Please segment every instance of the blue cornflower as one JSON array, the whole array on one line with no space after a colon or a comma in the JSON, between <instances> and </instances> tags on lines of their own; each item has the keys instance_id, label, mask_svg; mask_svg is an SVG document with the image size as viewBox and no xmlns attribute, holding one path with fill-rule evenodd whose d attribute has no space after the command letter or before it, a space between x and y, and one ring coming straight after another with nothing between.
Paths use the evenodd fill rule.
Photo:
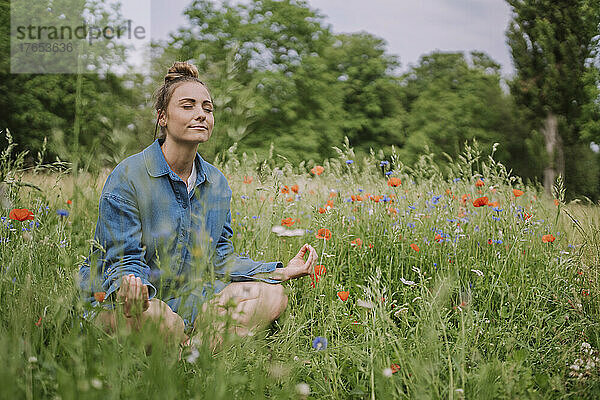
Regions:
<instances>
[{"instance_id":1,"label":"blue cornflower","mask_svg":"<svg viewBox=\"0 0 600 400\"><path fill-rule=\"evenodd\" d=\"M389 196L385 195L384 196L382 199L383 202L387 202L391 201L391 198Z\"/></svg>"},{"instance_id":2,"label":"blue cornflower","mask_svg":"<svg viewBox=\"0 0 600 400\"><path fill-rule=\"evenodd\" d=\"M354 161L352 160L346 160L346 164L349 165L354 163Z\"/></svg>"},{"instance_id":3,"label":"blue cornflower","mask_svg":"<svg viewBox=\"0 0 600 400\"><path fill-rule=\"evenodd\" d=\"M494 207L493 210L497 212L498 212L498 213L503 211L504 210L497 207Z\"/></svg>"},{"instance_id":4,"label":"blue cornflower","mask_svg":"<svg viewBox=\"0 0 600 400\"><path fill-rule=\"evenodd\" d=\"M382 167L390 164L389 163L388 161L381 161L380 163L380 167Z\"/></svg>"},{"instance_id":5,"label":"blue cornflower","mask_svg":"<svg viewBox=\"0 0 600 400\"><path fill-rule=\"evenodd\" d=\"M62 218L63 217L68 217L69 213L69 211L64 209L58 209L56 212L58 216Z\"/></svg>"},{"instance_id":6,"label":"blue cornflower","mask_svg":"<svg viewBox=\"0 0 600 400\"><path fill-rule=\"evenodd\" d=\"M412 210L415 210L417 208L414 206L409 205L408 208Z\"/></svg>"},{"instance_id":7,"label":"blue cornflower","mask_svg":"<svg viewBox=\"0 0 600 400\"><path fill-rule=\"evenodd\" d=\"M364 190L359 188L358 191L360 192L364 192L362 191Z\"/></svg>"},{"instance_id":8,"label":"blue cornflower","mask_svg":"<svg viewBox=\"0 0 600 400\"><path fill-rule=\"evenodd\" d=\"M501 221L501 218L494 216L492 216L492 219L496 221Z\"/></svg>"},{"instance_id":9,"label":"blue cornflower","mask_svg":"<svg viewBox=\"0 0 600 400\"><path fill-rule=\"evenodd\" d=\"M387 176L388 176L392 175L394 171L389 171L384 174Z\"/></svg>"},{"instance_id":10,"label":"blue cornflower","mask_svg":"<svg viewBox=\"0 0 600 400\"><path fill-rule=\"evenodd\" d=\"M406 225L410 228L415 228L415 224L411 222Z\"/></svg>"},{"instance_id":11,"label":"blue cornflower","mask_svg":"<svg viewBox=\"0 0 600 400\"><path fill-rule=\"evenodd\" d=\"M249 197L245 195L243 195L242 194L241 199L249 199Z\"/></svg>"},{"instance_id":12,"label":"blue cornflower","mask_svg":"<svg viewBox=\"0 0 600 400\"><path fill-rule=\"evenodd\" d=\"M312 347L317 350L319 351L321 350L325 350L327 347L327 339L324 337L317 336L312 342Z\"/></svg>"},{"instance_id":13,"label":"blue cornflower","mask_svg":"<svg viewBox=\"0 0 600 400\"><path fill-rule=\"evenodd\" d=\"M252 219L256 219L255 220L259 218L259 216L252 216Z\"/></svg>"},{"instance_id":14,"label":"blue cornflower","mask_svg":"<svg viewBox=\"0 0 600 400\"><path fill-rule=\"evenodd\" d=\"M498 239L493 241L495 242L494 243L498 244L502 244L504 242L502 240Z\"/></svg>"},{"instance_id":15,"label":"blue cornflower","mask_svg":"<svg viewBox=\"0 0 600 400\"><path fill-rule=\"evenodd\" d=\"M443 196L440 195L438 196L433 196L432 199L432 204L434 204L434 205L438 203L440 198Z\"/></svg>"},{"instance_id":16,"label":"blue cornflower","mask_svg":"<svg viewBox=\"0 0 600 400\"><path fill-rule=\"evenodd\" d=\"M461 178L454 178L453 181L455 183L461 181Z\"/></svg>"}]
</instances>

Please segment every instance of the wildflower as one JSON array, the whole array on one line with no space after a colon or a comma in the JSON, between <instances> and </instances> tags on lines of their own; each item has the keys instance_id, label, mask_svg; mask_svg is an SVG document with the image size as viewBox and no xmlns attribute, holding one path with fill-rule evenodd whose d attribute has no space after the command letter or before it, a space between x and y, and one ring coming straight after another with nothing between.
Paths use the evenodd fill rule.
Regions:
<instances>
[{"instance_id":1,"label":"wildflower","mask_svg":"<svg viewBox=\"0 0 600 400\"><path fill-rule=\"evenodd\" d=\"M392 372L392 373L396 373L396 372L400 371L400 366L397 364L392 364L391 363L390 368Z\"/></svg>"},{"instance_id":2,"label":"wildflower","mask_svg":"<svg viewBox=\"0 0 600 400\"><path fill-rule=\"evenodd\" d=\"M384 174L389 177L389 176L393 174L393 171L389 171Z\"/></svg>"},{"instance_id":3,"label":"wildflower","mask_svg":"<svg viewBox=\"0 0 600 400\"><path fill-rule=\"evenodd\" d=\"M33 213L29 210L25 208L23 209L12 209L9 213L9 218L15 220L20 221L31 220L35 219Z\"/></svg>"},{"instance_id":4,"label":"wildflower","mask_svg":"<svg viewBox=\"0 0 600 400\"><path fill-rule=\"evenodd\" d=\"M400 279L403 284L410 286L412 286L416 284L414 281L406 280L405 278L401 277Z\"/></svg>"},{"instance_id":5,"label":"wildflower","mask_svg":"<svg viewBox=\"0 0 600 400\"><path fill-rule=\"evenodd\" d=\"M296 221L289 217L288 217L281 220L281 224L282 226L286 226L291 227Z\"/></svg>"},{"instance_id":6,"label":"wildflower","mask_svg":"<svg viewBox=\"0 0 600 400\"><path fill-rule=\"evenodd\" d=\"M438 233L438 234L435 235L434 240L438 242L438 243L442 241L443 239L442 235Z\"/></svg>"},{"instance_id":7,"label":"wildflower","mask_svg":"<svg viewBox=\"0 0 600 400\"><path fill-rule=\"evenodd\" d=\"M290 193L289 192L289 190L288 186L283 186L285 187L281 188L281 193L286 194Z\"/></svg>"},{"instance_id":8,"label":"wildflower","mask_svg":"<svg viewBox=\"0 0 600 400\"><path fill-rule=\"evenodd\" d=\"M321 215L322 214L326 212L326 209L321 207L318 209L318 211Z\"/></svg>"},{"instance_id":9,"label":"wildflower","mask_svg":"<svg viewBox=\"0 0 600 400\"><path fill-rule=\"evenodd\" d=\"M72 200L69 199L65 202L69 205L71 205L72 204Z\"/></svg>"},{"instance_id":10,"label":"wildflower","mask_svg":"<svg viewBox=\"0 0 600 400\"><path fill-rule=\"evenodd\" d=\"M357 306L370 309L373 309L374 307L373 303L369 301L361 300L363 299L358 299L356 303Z\"/></svg>"},{"instance_id":11,"label":"wildflower","mask_svg":"<svg viewBox=\"0 0 600 400\"><path fill-rule=\"evenodd\" d=\"M401 185L401 180L400 178L392 177L388 179L388 186L393 187L397 187Z\"/></svg>"},{"instance_id":12,"label":"wildflower","mask_svg":"<svg viewBox=\"0 0 600 400\"><path fill-rule=\"evenodd\" d=\"M324 171L324 167L318 165L314 167L313 167L310 172L314 175L321 175Z\"/></svg>"},{"instance_id":13,"label":"wildflower","mask_svg":"<svg viewBox=\"0 0 600 400\"><path fill-rule=\"evenodd\" d=\"M62 218L64 217L68 217L69 213L69 211L64 209L58 209L56 212L58 216Z\"/></svg>"},{"instance_id":14,"label":"wildflower","mask_svg":"<svg viewBox=\"0 0 600 400\"><path fill-rule=\"evenodd\" d=\"M293 202L294 199L291 197L289 197L285 200L288 202Z\"/></svg>"},{"instance_id":15,"label":"wildflower","mask_svg":"<svg viewBox=\"0 0 600 400\"><path fill-rule=\"evenodd\" d=\"M551 234L547 234L542 236L542 242L545 243L551 243L555 241L555 237Z\"/></svg>"},{"instance_id":16,"label":"wildflower","mask_svg":"<svg viewBox=\"0 0 600 400\"><path fill-rule=\"evenodd\" d=\"M461 197L461 201L463 205L465 205L467 200L471 197L470 194L463 194Z\"/></svg>"},{"instance_id":17,"label":"wildflower","mask_svg":"<svg viewBox=\"0 0 600 400\"><path fill-rule=\"evenodd\" d=\"M391 377L393 373L391 369L392 368L385 368L382 373L385 377Z\"/></svg>"},{"instance_id":18,"label":"wildflower","mask_svg":"<svg viewBox=\"0 0 600 400\"><path fill-rule=\"evenodd\" d=\"M524 193L524 192L518 189L513 189L513 193L515 197L519 197L523 195Z\"/></svg>"},{"instance_id":19,"label":"wildflower","mask_svg":"<svg viewBox=\"0 0 600 400\"><path fill-rule=\"evenodd\" d=\"M420 250L418 246L416 244L412 243L411 245L410 243L410 246L414 251L419 252Z\"/></svg>"},{"instance_id":20,"label":"wildflower","mask_svg":"<svg viewBox=\"0 0 600 400\"><path fill-rule=\"evenodd\" d=\"M316 236L317 239L322 239L329 240L331 236L331 233L329 229L325 228L322 228L317 231Z\"/></svg>"},{"instance_id":21,"label":"wildflower","mask_svg":"<svg viewBox=\"0 0 600 400\"><path fill-rule=\"evenodd\" d=\"M191 364L195 363L198 358L200 355L200 354L196 347L192 347L190 354L186 357L186 361Z\"/></svg>"},{"instance_id":22,"label":"wildflower","mask_svg":"<svg viewBox=\"0 0 600 400\"><path fill-rule=\"evenodd\" d=\"M358 238L356 239L352 241L351 240L351 245L354 246L361 246L363 243L362 239Z\"/></svg>"},{"instance_id":23,"label":"wildflower","mask_svg":"<svg viewBox=\"0 0 600 400\"><path fill-rule=\"evenodd\" d=\"M296 386L296 390L299 395L303 397L306 397L310 395L310 386L307 384L303 382L304 383L298 383Z\"/></svg>"},{"instance_id":24,"label":"wildflower","mask_svg":"<svg viewBox=\"0 0 600 400\"><path fill-rule=\"evenodd\" d=\"M383 167L389 165L389 162L387 161L381 161L379 165L381 167Z\"/></svg>"},{"instance_id":25,"label":"wildflower","mask_svg":"<svg viewBox=\"0 0 600 400\"><path fill-rule=\"evenodd\" d=\"M42 316L40 316L38 320L35 324L35 325L39 327L41 325L42 321Z\"/></svg>"},{"instance_id":26,"label":"wildflower","mask_svg":"<svg viewBox=\"0 0 600 400\"><path fill-rule=\"evenodd\" d=\"M475 184L476 187L483 187L485 184L483 180L482 179L478 179Z\"/></svg>"},{"instance_id":27,"label":"wildflower","mask_svg":"<svg viewBox=\"0 0 600 400\"><path fill-rule=\"evenodd\" d=\"M243 181L244 184L251 184L253 181L253 177L251 176L244 176Z\"/></svg>"},{"instance_id":28,"label":"wildflower","mask_svg":"<svg viewBox=\"0 0 600 400\"><path fill-rule=\"evenodd\" d=\"M333 198L337 197L337 191L336 193L333 189L331 192L330 190L329 197L329 198Z\"/></svg>"},{"instance_id":29,"label":"wildflower","mask_svg":"<svg viewBox=\"0 0 600 400\"><path fill-rule=\"evenodd\" d=\"M296 184L295 184L290 187L290 188L292 192L297 194L299 191L299 186Z\"/></svg>"},{"instance_id":30,"label":"wildflower","mask_svg":"<svg viewBox=\"0 0 600 400\"><path fill-rule=\"evenodd\" d=\"M474 207L479 207L487 205L489 201L488 197L485 196L483 197L478 198L472 202Z\"/></svg>"},{"instance_id":31,"label":"wildflower","mask_svg":"<svg viewBox=\"0 0 600 400\"><path fill-rule=\"evenodd\" d=\"M102 302L104 301L106 296L106 292L95 292L94 295L95 300L101 303Z\"/></svg>"},{"instance_id":32,"label":"wildflower","mask_svg":"<svg viewBox=\"0 0 600 400\"><path fill-rule=\"evenodd\" d=\"M347 291L339 291L338 290L337 295L340 299L341 300L345 302L348 298L349 296L349 292Z\"/></svg>"},{"instance_id":33,"label":"wildflower","mask_svg":"<svg viewBox=\"0 0 600 400\"><path fill-rule=\"evenodd\" d=\"M554 205L558 207L560 203L558 199L554 199Z\"/></svg>"},{"instance_id":34,"label":"wildflower","mask_svg":"<svg viewBox=\"0 0 600 400\"><path fill-rule=\"evenodd\" d=\"M326 267L323 265L316 265L314 268L314 274L318 276L324 275L326 272Z\"/></svg>"},{"instance_id":35,"label":"wildflower","mask_svg":"<svg viewBox=\"0 0 600 400\"><path fill-rule=\"evenodd\" d=\"M319 336L315 338L312 343L312 347L318 351L325 350L327 347L327 340L325 337L321 337Z\"/></svg>"},{"instance_id":36,"label":"wildflower","mask_svg":"<svg viewBox=\"0 0 600 400\"><path fill-rule=\"evenodd\" d=\"M354 161L352 160L346 160L346 164L349 165L354 163Z\"/></svg>"}]
</instances>

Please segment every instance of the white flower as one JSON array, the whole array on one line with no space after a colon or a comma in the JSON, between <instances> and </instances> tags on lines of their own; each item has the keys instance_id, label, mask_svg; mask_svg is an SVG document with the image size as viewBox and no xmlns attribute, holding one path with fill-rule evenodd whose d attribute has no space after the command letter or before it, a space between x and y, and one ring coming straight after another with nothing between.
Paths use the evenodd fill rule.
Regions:
<instances>
[{"instance_id":1,"label":"white flower","mask_svg":"<svg viewBox=\"0 0 600 400\"><path fill-rule=\"evenodd\" d=\"M371 309L375 307L374 306L372 302L363 300L362 299L358 299L356 305L357 303L357 306Z\"/></svg>"},{"instance_id":2,"label":"white flower","mask_svg":"<svg viewBox=\"0 0 600 400\"><path fill-rule=\"evenodd\" d=\"M413 281L407 280L405 278L401 277L400 279L403 284L411 286L417 284Z\"/></svg>"},{"instance_id":3,"label":"white flower","mask_svg":"<svg viewBox=\"0 0 600 400\"><path fill-rule=\"evenodd\" d=\"M306 396L310 395L310 386L307 384L303 382L296 385L296 390L300 396Z\"/></svg>"},{"instance_id":4,"label":"white flower","mask_svg":"<svg viewBox=\"0 0 600 400\"><path fill-rule=\"evenodd\" d=\"M97 378L92 378L90 383L92 384L90 385L96 389L101 389L103 385L101 380Z\"/></svg>"},{"instance_id":5,"label":"white flower","mask_svg":"<svg viewBox=\"0 0 600 400\"><path fill-rule=\"evenodd\" d=\"M198 350L194 347L191 348L191 353L186 357L186 361L189 363L195 363L200 354Z\"/></svg>"},{"instance_id":6,"label":"white flower","mask_svg":"<svg viewBox=\"0 0 600 400\"><path fill-rule=\"evenodd\" d=\"M483 277L484 275L485 274L481 271L477 269L472 269L470 270L478 275L478 276Z\"/></svg>"},{"instance_id":7,"label":"white flower","mask_svg":"<svg viewBox=\"0 0 600 400\"><path fill-rule=\"evenodd\" d=\"M383 371L383 375L386 377L391 377L393 373L391 369L392 368L385 368Z\"/></svg>"},{"instance_id":8,"label":"white flower","mask_svg":"<svg viewBox=\"0 0 600 400\"><path fill-rule=\"evenodd\" d=\"M31 363L37 363L38 360L37 357L33 356L31 356L28 358L28 362Z\"/></svg>"}]
</instances>

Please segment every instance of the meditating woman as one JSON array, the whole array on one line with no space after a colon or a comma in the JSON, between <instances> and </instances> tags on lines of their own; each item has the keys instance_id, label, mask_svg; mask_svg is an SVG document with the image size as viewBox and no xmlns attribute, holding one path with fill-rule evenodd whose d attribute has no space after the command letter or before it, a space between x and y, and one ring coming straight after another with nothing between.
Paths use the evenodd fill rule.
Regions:
<instances>
[{"instance_id":1,"label":"meditating woman","mask_svg":"<svg viewBox=\"0 0 600 400\"><path fill-rule=\"evenodd\" d=\"M192 332L199 313L205 314L212 310L221 315L227 312L225 305L234 305L227 310L235 322L235 332L244 336L250 329L273 322L287 307L287 297L280 282L310 274L317 260L317 254L312 246L305 244L285 268L281 262L261 262L235 254L231 240L232 234L230 204L232 192L224 175L197 153L198 145L209 141L214 126L213 103L206 85L198 79L198 71L194 65L176 61L169 70L156 94L157 123L160 127L159 138L141 152L127 158L117 165L105 182L99 202L99 215L95 232L96 247L80 269L80 287L89 302L95 305L101 304L105 309L88 316L108 331L116 330L120 312L130 328L138 329L150 320L157 322L163 333L180 342L185 341Z\"/></svg>"}]
</instances>

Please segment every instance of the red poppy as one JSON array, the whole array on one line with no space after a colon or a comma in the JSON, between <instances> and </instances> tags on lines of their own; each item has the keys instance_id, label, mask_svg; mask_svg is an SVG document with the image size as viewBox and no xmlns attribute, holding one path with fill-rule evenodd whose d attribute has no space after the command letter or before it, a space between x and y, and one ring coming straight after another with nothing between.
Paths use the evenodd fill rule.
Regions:
<instances>
[{"instance_id":1,"label":"red poppy","mask_svg":"<svg viewBox=\"0 0 600 400\"><path fill-rule=\"evenodd\" d=\"M461 202L464 204L462 205L466 204L466 201L472 196L469 194L463 194L461 197Z\"/></svg>"},{"instance_id":2,"label":"red poppy","mask_svg":"<svg viewBox=\"0 0 600 400\"><path fill-rule=\"evenodd\" d=\"M289 190L288 186L285 186L281 188L281 193L286 194L290 193L289 192Z\"/></svg>"},{"instance_id":3,"label":"red poppy","mask_svg":"<svg viewBox=\"0 0 600 400\"><path fill-rule=\"evenodd\" d=\"M316 238L321 239L329 240L331 236L331 233L329 229L325 228L322 228L318 230L316 234Z\"/></svg>"},{"instance_id":4,"label":"red poppy","mask_svg":"<svg viewBox=\"0 0 600 400\"><path fill-rule=\"evenodd\" d=\"M244 184L251 184L253 181L253 177L251 176L244 176L243 181Z\"/></svg>"},{"instance_id":5,"label":"red poppy","mask_svg":"<svg viewBox=\"0 0 600 400\"><path fill-rule=\"evenodd\" d=\"M524 212L523 217L525 221L529 220L532 216L533 215L526 213L528 212Z\"/></svg>"},{"instance_id":6,"label":"red poppy","mask_svg":"<svg viewBox=\"0 0 600 400\"><path fill-rule=\"evenodd\" d=\"M291 197L289 197L285 200L288 202L292 202L295 200Z\"/></svg>"},{"instance_id":7,"label":"red poppy","mask_svg":"<svg viewBox=\"0 0 600 400\"><path fill-rule=\"evenodd\" d=\"M453 194L452 193L450 189L446 189L445 194L446 192L446 196L447 195Z\"/></svg>"},{"instance_id":8,"label":"red poppy","mask_svg":"<svg viewBox=\"0 0 600 400\"><path fill-rule=\"evenodd\" d=\"M555 241L555 237L551 234L547 234L542 236L542 242L545 243L551 243Z\"/></svg>"},{"instance_id":9,"label":"red poppy","mask_svg":"<svg viewBox=\"0 0 600 400\"><path fill-rule=\"evenodd\" d=\"M558 199L554 199L554 204L555 206L559 206L560 203Z\"/></svg>"},{"instance_id":10,"label":"red poppy","mask_svg":"<svg viewBox=\"0 0 600 400\"><path fill-rule=\"evenodd\" d=\"M441 234L436 234L434 238L435 241L440 242L441 242L441 241L443 238Z\"/></svg>"},{"instance_id":11,"label":"red poppy","mask_svg":"<svg viewBox=\"0 0 600 400\"><path fill-rule=\"evenodd\" d=\"M401 185L401 180L400 178L392 177L390 179L389 177L388 183L387 181L388 186L393 187L397 187Z\"/></svg>"},{"instance_id":12,"label":"red poppy","mask_svg":"<svg viewBox=\"0 0 600 400\"><path fill-rule=\"evenodd\" d=\"M95 300L101 303L102 302L104 301L106 296L106 292L95 292L94 295Z\"/></svg>"},{"instance_id":13,"label":"red poppy","mask_svg":"<svg viewBox=\"0 0 600 400\"><path fill-rule=\"evenodd\" d=\"M329 195L330 198L334 198L337 197L337 193L335 192L330 192Z\"/></svg>"},{"instance_id":14,"label":"red poppy","mask_svg":"<svg viewBox=\"0 0 600 400\"><path fill-rule=\"evenodd\" d=\"M340 300L345 301L347 300L349 296L349 292L347 291L339 291L338 290L337 295L340 299Z\"/></svg>"},{"instance_id":15,"label":"red poppy","mask_svg":"<svg viewBox=\"0 0 600 400\"><path fill-rule=\"evenodd\" d=\"M328 200L326 203L326 206L333 207L334 207L334 204L332 200Z\"/></svg>"},{"instance_id":16,"label":"red poppy","mask_svg":"<svg viewBox=\"0 0 600 400\"><path fill-rule=\"evenodd\" d=\"M416 244L412 243L411 245L410 243L410 246L414 251L419 252L420 250L418 246Z\"/></svg>"},{"instance_id":17,"label":"red poppy","mask_svg":"<svg viewBox=\"0 0 600 400\"><path fill-rule=\"evenodd\" d=\"M296 221L293 219L289 217L288 217L281 220L281 225L283 226L287 226L289 227L293 225Z\"/></svg>"},{"instance_id":18,"label":"red poppy","mask_svg":"<svg viewBox=\"0 0 600 400\"><path fill-rule=\"evenodd\" d=\"M25 208L23 209L12 209L9 213L9 218L15 220L19 221L32 220L34 219L34 214L29 210Z\"/></svg>"},{"instance_id":19,"label":"red poppy","mask_svg":"<svg viewBox=\"0 0 600 400\"><path fill-rule=\"evenodd\" d=\"M494 244L493 243L492 239L488 239L487 243L490 245Z\"/></svg>"},{"instance_id":20,"label":"red poppy","mask_svg":"<svg viewBox=\"0 0 600 400\"><path fill-rule=\"evenodd\" d=\"M515 197L523 196L524 192L518 189L513 189L513 193Z\"/></svg>"},{"instance_id":21,"label":"red poppy","mask_svg":"<svg viewBox=\"0 0 600 400\"><path fill-rule=\"evenodd\" d=\"M69 205L73 204L72 203L72 199L71 201L70 199L65 202Z\"/></svg>"},{"instance_id":22,"label":"red poppy","mask_svg":"<svg viewBox=\"0 0 600 400\"><path fill-rule=\"evenodd\" d=\"M293 185L290 188L292 192L297 193L299 192L299 188L297 184Z\"/></svg>"},{"instance_id":23,"label":"red poppy","mask_svg":"<svg viewBox=\"0 0 600 400\"><path fill-rule=\"evenodd\" d=\"M314 268L314 274L318 276L324 275L326 272L326 267L323 265L316 265Z\"/></svg>"},{"instance_id":24,"label":"red poppy","mask_svg":"<svg viewBox=\"0 0 600 400\"><path fill-rule=\"evenodd\" d=\"M40 316L38 320L35 324L35 325L39 327L41 325L42 321L42 316Z\"/></svg>"},{"instance_id":25,"label":"red poppy","mask_svg":"<svg viewBox=\"0 0 600 400\"><path fill-rule=\"evenodd\" d=\"M400 370L400 366L397 364L392 364L391 363L390 368L393 374L394 373L399 372Z\"/></svg>"},{"instance_id":26,"label":"red poppy","mask_svg":"<svg viewBox=\"0 0 600 400\"><path fill-rule=\"evenodd\" d=\"M321 207L318 209L318 211L321 215L322 214L326 212L326 209Z\"/></svg>"},{"instance_id":27,"label":"red poppy","mask_svg":"<svg viewBox=\"0 0 600 400\"><path fill-rule=\"evenodd\" d=\"M388 208L387 210L389 215L391 216L396 215L398 212L399 211L395 208Z\"/></svg>"},{"instance_id":28,"label":"red poppy","mask_svg":"<svg viewBox=\"0 0 600 400\"><path fill-rule=\"evenodd\" d=\"M362 239L358 238L356 239L351 241L351 245L354 246L361 246L363 243Z\"/></svg>"},{"instance_id":29,"label":"red poppy","mask_svg":"<svg viewBox=\"0 0 600 400\"><path fill-rule=\"evenodd\" d=\"M369 242L368 247L371 249L375 248L374 247L374 245L370 243Z\"/></svg>"},{"instance_id":30,"label":"red poppy","mask_svg":"<svg viewBox=\"0 0 600 400\"><path fill-rule=\"evenodd\" d=\"M310 172L315 175L321 175L324 171L324 167L318 165L314 167L313 167Z\"/></svg>"},{"instance_id":31,"label":"red poppy","mask_svg":"<svg viewBox=\"0 0 600 400\"><path fill-rule=\"evenodd\" d=\"M488 197L485 196L483 197L478 198L472 202L474 207L479 207L487 205L489 201Z\"/></svg>"},{"instance_id":32,"label":"red poppy","mask_svg":"<svg viewBox=\"0 0 600 400\"><path fill-rule=\"evenodd\" d=\"M476 187L483 187L485 184L483 180L482 179L478 179L475 184Z\"/></svg>"},{"instance_id":33,"label":"red poppy","mask_svg":"<svg viewBox=\"0 0 600 400\"><path fill-rule=\"evenodd\" d=\"M499 207L499 203L496 201L492 202L488 202L487 205L490 207Z\"/></svg>"}]
</instances>

